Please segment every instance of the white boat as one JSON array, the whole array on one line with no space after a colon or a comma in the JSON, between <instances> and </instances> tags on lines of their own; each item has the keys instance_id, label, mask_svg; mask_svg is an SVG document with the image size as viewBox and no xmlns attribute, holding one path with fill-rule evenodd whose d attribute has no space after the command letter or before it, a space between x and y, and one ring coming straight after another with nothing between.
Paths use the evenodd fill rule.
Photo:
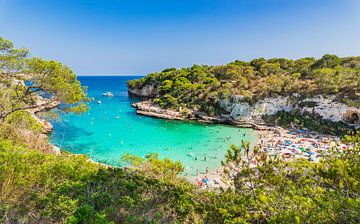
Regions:
<instances>
[{"instance_id":1,"label":"white boat","mask_svg":"<svg viewBox=\"0 0 360 224\"><path fill-rule=\"evenodd\" d=\"M111 92L105 92L101 95L108 97L112 97L115 95Z\"/></svg>"}]
</instances>

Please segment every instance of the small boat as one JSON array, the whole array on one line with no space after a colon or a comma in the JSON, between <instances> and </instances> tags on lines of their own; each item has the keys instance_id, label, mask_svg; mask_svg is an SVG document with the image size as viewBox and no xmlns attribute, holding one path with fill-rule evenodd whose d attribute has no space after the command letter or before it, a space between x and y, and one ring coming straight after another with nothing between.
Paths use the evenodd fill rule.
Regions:
<instances>
[{"instance_id":1,"label":"small boat","mask_svg":"<svg viewBox=\"0 0 360 224\"><path fill-rule=\"evenodd\" d=\"M96 102L99 104L103 103L99 100Z\"/></svg>"},{"instance_id":2,"label":"small boat","mask_svg":"<svg viewBox=\"0 0 360 224\"><path fill-rule=\"evenodd\" d=\"M108 97L112 97L115 95L111 92L105 92L101 95Z\"/></svg>"}]
</instances>

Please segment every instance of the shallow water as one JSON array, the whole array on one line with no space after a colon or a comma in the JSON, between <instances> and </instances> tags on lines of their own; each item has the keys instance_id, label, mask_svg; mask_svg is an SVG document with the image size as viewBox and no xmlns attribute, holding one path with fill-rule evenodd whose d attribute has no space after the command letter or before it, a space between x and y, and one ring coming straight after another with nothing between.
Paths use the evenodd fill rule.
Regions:
<instances>
[{"instance_id":1,"label":"shallow water","mask_svg":"<svg viewBox=\"0 0 360 224\"><path fill-rule=\"evenodd\" d=\"M126 81L137 77L78 77L82 84L88 87L88 95L95 98L94 102L90 103L90 111L81 115L67 114L61 115L62 122L53 122L54 130L49 137L54 144L73 153L85 154L97 161L112 165L121 165L120 158L127 152L141 156L151 153L158 153L160 158L168 157L173 160L180 160L189 174L194 175L197 169L201 172L205 172L206 166L210 170L219 167L230 144L240 145L241 140L255 142L255 133L250 129L243 129L230 126L178 121L170 121L137 115L130 105L140 99L129 97L127 93ZM107 91L114 92L114 97L110 98L105 97L101 94ZM97 104L98 99L102 101L101 105Z\"/></svg>"}]
</instances>

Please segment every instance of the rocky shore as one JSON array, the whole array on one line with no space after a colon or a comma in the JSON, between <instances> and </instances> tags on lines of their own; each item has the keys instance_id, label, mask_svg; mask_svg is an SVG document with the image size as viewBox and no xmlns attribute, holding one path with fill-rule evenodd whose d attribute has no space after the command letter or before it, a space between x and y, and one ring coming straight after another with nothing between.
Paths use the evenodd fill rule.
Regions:
<instances>
[{"instance_id":1,"label":"rocky shore","mask_svg":"<svg viewBox=\"0 0 360 224\"><path fill-rule=\"evenodd\" d=\"M136 108L138 114L166 119L187 120L194 120L202 122L215 123L222 123L229 124L241 127L246 127L258 130L273 129L274 127L268 127L263 119L263 115L274 115L278 112L296 112L302 115L309 115L319 120L326 120L334 123L341 122L352 128L360 129L360 108L348 105L343 102L339 102L334 95L325 96L321 95L317 95L310 97L297 94L296 93L286 96L267 97L256 102L247 102L244 96L240 95L232 95L225 99L219 99L217 108L223 112L215 117L210 117L205 114L198 111L190 111L179 108L175 111L170 109L164 109L159 106L152 103L152 98L159 97L159 86L157 85L148 83L141 87L132 86L128 86L128 93L134 96L147 97L147 100L133 104L133 107Z\"/></svg>"},{"instance_id":2,"label":"rocky shore","mask_svg":"<svg viewBox=\"0 0 360 224\"><path fill-rule=\"evenodd\" d=\"M310 98L306 98L295 95L284 97L280 96L272 98L265 98L253 104L244 101L242 96L232 96L227 99L220 100L219 105L223 112L222 114L215 117L211 117L197 111L184 110L180 108L177 110L165 109L153 103L152 98L155 92L154 88L148 87L145 89L134 91L129 91L129 93L136 92L135 95L148 96L147 100L132 104L138 114L158 118L172 120L191 120L208 123L216 123L232 125L243 128L251 128L257 131L257 140L255 144L262 147L270 155L275 155L285 156L286 159L301 158L309 159L311 161L317 161L320 157L321 152L325 152L330 148L341 144L341 150L348 147L342 144L336 136L326 135L302 129L293 128L285 129L278 126L269 126L263 119L263 115L274 115L278 112L284 111L289 112L296 111L303 115L309 115L321 120L327 120L334 123L341 122L355 129L360 129L360 108L353 107L336 101L331 97L315 96ZM228 178L223 172L224 166L217 169L197 176L188 177L190 181L203 187L205 186L202 180L206 179L206 186L212 188L225 188L230 186ZM147 95L149 89L151 94Z\"/></svg>"},{"instance_id":3,"label":"rocky shore","mask_svg":"<svg viewBox=\"0 0 360 224\"><path fill-rule=\"evenodd\" d=\"M277 128L268 126L264 123L257 123L253 121L249 120L235 120L229 117L213 117L207 116L203 114L192 111L183 112L183 113L169 109L164 109L157 105L151 102L151 100L147 100L132 104L132 107L136 109L136 113L142 115L158 118L172 120L192 120L200 122L208 123L227 124L232 125L243 128L251 128L257 130L274 130Z\"/></svg>"},{"instance_id":4,"label":"rocky shore","mask_svg":"<svg viewBox=\"0 0 360 224\"><path fill-rule=\"evenodd\" d=\"M38 116L37 114L41 112L48 111L55 108L59 106L60 104L57 100L50 98L52 99L47 99L40 96L37 96L36 104L31 108L27 110L35 120L36 120L41 124L43 125L43 134L50 134L53 129L53 128L52 124L48 121Z\"/></svg>"}]
</instances>

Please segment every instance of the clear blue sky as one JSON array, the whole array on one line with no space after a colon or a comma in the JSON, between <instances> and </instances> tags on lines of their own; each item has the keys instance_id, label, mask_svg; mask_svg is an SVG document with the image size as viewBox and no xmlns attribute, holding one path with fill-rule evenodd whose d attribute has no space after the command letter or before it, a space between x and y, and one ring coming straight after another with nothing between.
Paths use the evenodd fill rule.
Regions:
<instances>
[{"instance_id":1,"label":"clear blue sky","mask_svg":"<svg viewBox=\"0 0 360 224\"><path fill-rule=\"evenodd\" d=\"M360 0L158 0L129 0L125 1L105 0L0 0L0 35L13 41L18 46L28 47L35 56L58 60L69 65L78 75L138 74L142 75L168 67L186 67L196 64L209 64L214 65L226 63L237 59L248 60L258 57L278 57L297 58L307 56L319 57L326 53L333 53L341 56L360 55Z\"/></svg>"}]
</instances>

